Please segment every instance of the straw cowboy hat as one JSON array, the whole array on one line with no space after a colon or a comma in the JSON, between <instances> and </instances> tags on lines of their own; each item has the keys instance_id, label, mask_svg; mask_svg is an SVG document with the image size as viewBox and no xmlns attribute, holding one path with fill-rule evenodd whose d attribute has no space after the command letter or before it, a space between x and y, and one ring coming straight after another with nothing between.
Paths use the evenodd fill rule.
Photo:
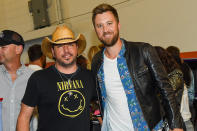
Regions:
<instances>
[{"instance_id":1,"label":"straw cowboy hat","mask_svg":"<svg viewBox=\"0 0 197 131\"><path fill-rule=\"evenodd\" d=\"M41 45L43 53L43 54L52 59L53 58L51 49L51 45L54 44L64 44L69 43L76 42L78 46L78 55L79 55L85 50L86 46L86 42L85 37L81 34L80 34L75 38L74 39L74 34L69 28L64 25L65 26L58 26L52 35L52 39L50 39L47 37L46 36L42 42L42 45Z\"/></svg>"}]
</instances>

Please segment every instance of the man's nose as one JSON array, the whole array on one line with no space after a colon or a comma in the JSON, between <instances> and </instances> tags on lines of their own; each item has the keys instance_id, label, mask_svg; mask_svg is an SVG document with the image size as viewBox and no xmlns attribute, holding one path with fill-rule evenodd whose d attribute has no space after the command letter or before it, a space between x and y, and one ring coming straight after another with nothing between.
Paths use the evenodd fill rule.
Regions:
<instances>
[{"instance_id":1,"label":"man's nose","mask_svg":"<svg viewBox=\"0 0 197 131\"><path fill-rule=\"evenodd\" d=\"M69 46L68 45L64 45L63 48L65 52L68 52L69 48Z\"/></svg>"},{"instance_id":2,"label":"man's nose","mask_svg":"<svg viewBox=\"0 0 197 131\"><path fill-rule=\"evenodd\" d=\"M105 24L103 27L103 31L106 32L108 32L108 28Z\"/></svg>"}]
</instances>

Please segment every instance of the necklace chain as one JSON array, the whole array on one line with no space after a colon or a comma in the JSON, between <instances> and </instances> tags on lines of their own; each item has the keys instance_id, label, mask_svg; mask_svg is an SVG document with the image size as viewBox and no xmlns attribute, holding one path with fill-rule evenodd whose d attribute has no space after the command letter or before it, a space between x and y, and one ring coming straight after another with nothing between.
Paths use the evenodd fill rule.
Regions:
<instances>
[{"instance_id":1,"label":"necklace chain","mask_svg":"<svg viewBox=\"0 0 197 131\"><path fill-rule=\"evenodd\" d=\"M77 72L77 71L70 76L72 77L69 78L64 75L61 75L61 74L55 66L55 68L58 74L64 83L66 81L62 78L64 77L68 80L66 80L69 84L71 80L73 77L74 77Z\"/></svg>"}]
</instances>

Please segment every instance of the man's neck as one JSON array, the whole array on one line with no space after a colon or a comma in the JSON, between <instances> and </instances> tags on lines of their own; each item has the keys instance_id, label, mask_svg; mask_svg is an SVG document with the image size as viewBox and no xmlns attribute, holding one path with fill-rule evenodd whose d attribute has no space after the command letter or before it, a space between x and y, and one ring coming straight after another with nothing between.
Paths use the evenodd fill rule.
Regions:
<instances>
[{"instance_id":1,"label":"man's neck","mask_svg":"<svg viewBox=\"0 0 197 131\"><path fill-rule=\"evenodd\" d=\"M77 71L78 67L76 64L72 65L73 66L64 67L56 63L55 65L56 69L62 73L67 74L71 74Z\"/></svg>"},{"instance_id":2,"label":"man's neck","mask_svg":"<svg viewBox=\"0 0 197 131\"><path fill-rule=\"evenodd\" d=\"M11 63L4 65L11 77L13 83L16 79L17 77L17 70L23 65L19 62L14 62L16 63Z\"/></svg>"},{"instance_id":3,"label":"man's neck","mask_svg":"<svg viewBox=\"0 0 197 131\"><path fill-rule=\"evenodd\" d=\"M42 62L41 64L40 60L35 60L35 61L28 63L31 65L37 65L41 67L42 67Z\"/></svg>"},{"instance_id":4,"label":"man's neck","mask_svg":"<svg viewBox=\"0 0 197 131\"><path fill-rule=\"evenodd\" d=\"M16 63L11 63L4 65L7 70L10 74L16 74L17 70L23 65L19 62L14 62Z\"/></svg>"},{"instance_id":5,"label":"man's neck","mask_svg":"<svg viewBox=\"0 0 197 131\"><path fill-rule=\"evenodd\" d=\"M106 56L110 59L113 59L117 57L121 49L122 45L122 41L119 39L121 38L119 38L115 45L114 45L111 47L106 47L106 48L105 52L104 52Z\"/></svg>"}]
</instances>

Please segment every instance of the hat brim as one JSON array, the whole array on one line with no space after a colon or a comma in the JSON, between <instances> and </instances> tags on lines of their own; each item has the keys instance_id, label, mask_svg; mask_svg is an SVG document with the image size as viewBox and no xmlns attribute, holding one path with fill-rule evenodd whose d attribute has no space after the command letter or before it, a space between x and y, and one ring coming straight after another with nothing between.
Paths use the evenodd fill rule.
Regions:
<instances>
[{"instance_id":1,"label":"hat brim","mask_svg":"<svg viewBox=\"0 0 197 131\"><path fill-rule=\"evenodd\" d=\"M47 37L46 37L43 39L41 47L42 49L43 54L49 58L52 59L53 57L51 49L52 44L58 44L56 45L61 44L63 44L76 42L78 46L78 55L83 54L81 53L85 50L86 46L86 41L85 37L81 34L79 34L75 40L69 39L64 39L57 42L52 41L52 40Z\"/></svg>"},{"instance_id":2,"label":"hat brim","mask_svg":"<svg viewBox=\"0 0 197 131\"><path fill-rule=\"evenodd\" d=\"M5 39L0 38L0 46L3 46L11 44L11 43L4 40Z\"/></svg>"}]
</instances>

